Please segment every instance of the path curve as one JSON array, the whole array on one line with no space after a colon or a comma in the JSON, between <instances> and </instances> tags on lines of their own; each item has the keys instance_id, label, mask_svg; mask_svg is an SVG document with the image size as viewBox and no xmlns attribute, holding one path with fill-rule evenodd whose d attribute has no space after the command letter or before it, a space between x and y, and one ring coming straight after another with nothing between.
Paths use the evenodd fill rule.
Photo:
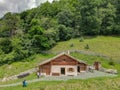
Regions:
<instances>
[{"instance_id":1,"label":"path curve","mask_svg":"<svg viewBox=\"0 0 120 90\"><path fill-rule=\"evenodd\" d=\"M118 75L114 74L110 74L103 72L98 71L94 71L93 73L90 72L80 73L80 75L76 76L47 76L39 78L40 79L27 80L28 84L31 83L41 81L66 81L72 79L85 79L99 77L113 77ZM22 87L22 82L19 82L11 84L0 85L0 87L8 87L21 85Z\"/></svg>"}]
</instances>

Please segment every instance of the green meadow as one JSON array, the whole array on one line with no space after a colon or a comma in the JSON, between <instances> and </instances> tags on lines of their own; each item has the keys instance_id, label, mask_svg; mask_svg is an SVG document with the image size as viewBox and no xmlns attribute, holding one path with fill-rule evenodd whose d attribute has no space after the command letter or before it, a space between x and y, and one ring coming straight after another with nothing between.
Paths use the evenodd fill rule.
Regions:
<instances>
[{"instance_id":1,"label":"green meadow","mask_svg":"<svg viewBox=\"0 0 120 90\"><path fill-rule=\"evenodd\" d=\"M0 90L119 90L120 88L120 78L116 77L118 78L105 78L101 77L103 78L95 78L84 80L76 80L60 81L42 81L29 84L28 85L27 87L22 87L21 85L12 87L0 88Z\"/></svg>"},{"instance_id":2,"label":"green meadow","mask_svg":"<svg viewBox=\"0 0 120 90\"><path fill-rule=\"evenodd\" d=\"M59 81L41 81L33 83L28 84L28 87L23 88L21 85L16 86L12 87L8 87L0 88L0 90L120 90L120 50L120 37L118 37L112 36L114 37L108 36L99 36L97 37L85 37L83 41L81 42L80 43L80 38L72 39L68 41L60 42L53 48L48 52L51 52L56 53L69 50L81 50L91 52L98 53L105 56L109 57L109 59L107 59L103 57L90 55L78 53L77 52L71 53L72 56L80 60L82 60L88 63L88 64L92 64L96 61L100 61L101 62L103 67L105 68L116 69L118 70L118 76L116 77L104 77L94 78L83 80L78 79L78 80ZM40 64L39 63L47 59L54 57L57 54L38 54L27 59L27 62L16 62L9 65L7 64L0 67L0 76L1 78L5 76L6 77L14 75L26 70L36 67ZM34 74L31 75L25 78L11 81L4 82L0 82L0 84L8 84L20 82L25 79L27 80L31 80L36 78L36 75ZM89 49L86 49L85 47L87 43L89 45ZM71 44L73 44L72 48L71 45Z\"/></svg>"},{"instance_id":3,"label":"green meadow","mask_svg":"<svg viewBox=\"0 0 120 90\"><path fill-rule=\"evenodd\" d=\"M105 55L106 56L107 56L112 59L118 61L120 61L120 37L110 36L98 36L96 37L85 37L83 41L84 42L80 42L80 38L74 39L70 39L72 40L57 43L57 45L53 48L49 51L56 52L70 50L83 50L87 51L94 52ZM90 48L86 50L85 47L88 43L89 47ZM72 47L70 46L72 43L73 45Z\"/></svg>"},{"instance_id":4,"label":"green meadow","mask_svg":"<svg viewBox=\"0 0 120 90\"><path fill-rule=\"evenodd\" d=\"M27 61L19 62L15 62L11 64L7 64L0 66L0 78L6 77L18 74L21 72L28 70L32 68L36 68L38 66L36 65L40 65L38 64L43 61L53 57L55 55L51 54L46 55L44 54L38 54L40 55L36 55L29 58L27 58Z\"/></svg>"}]
</instances>

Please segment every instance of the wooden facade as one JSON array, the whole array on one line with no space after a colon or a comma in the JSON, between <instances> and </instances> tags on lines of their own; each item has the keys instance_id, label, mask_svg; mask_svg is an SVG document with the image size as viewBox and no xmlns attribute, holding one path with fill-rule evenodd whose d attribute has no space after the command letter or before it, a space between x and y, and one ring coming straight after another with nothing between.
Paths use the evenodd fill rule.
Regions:
<instances>
[{"instance_id":1,"label":"wooden facade","mask_svg":"<svg viewBox=\"0 0 120 90\"><path fill-rule=\"evenodd\" d=\"M66 55L61 55L63 56L58 57L55 59L51 61L52 65L74 65L78 64L78 61L75 60L71 58Z\"/></svg>"},{"instance_id":2,"label":"wooden facade","mask_svg":"<svg viewBox=\"0 0 120 90\"><path fill-rule=\"evenodd\" d=\"M61 54L55 57L44 62L39 65L39 72L44 75L52 75L54 76L67 75L65 76L70 75L76 75L82 71L82 72L87 70L87 64L82 61L80 61L71 56L67 54L63 53L64 54Z\"/></svg>"},{"instance_id":3,"label":"wooden facade","mask_svg":"<svg viewBox=\"0 0 120 90\"><path fill-rule=\"evenodd\" d=\"M101 63L99 62L94 62L94 64L93 64L95 68L95 70L100 70L101 66Z\"/></svg>"},{"instance_id":4,"label":"wooden facade","mask_svg":"<svg viewBox=\"0 0 120 90\"><path fill-rule=\"evenodd\" d=\"M51 66L50 62L45 64L44 64L39 67L40 74L41 73L45 73L46 75L50 75L51 70Z\"/></svg>"}]
</instances>

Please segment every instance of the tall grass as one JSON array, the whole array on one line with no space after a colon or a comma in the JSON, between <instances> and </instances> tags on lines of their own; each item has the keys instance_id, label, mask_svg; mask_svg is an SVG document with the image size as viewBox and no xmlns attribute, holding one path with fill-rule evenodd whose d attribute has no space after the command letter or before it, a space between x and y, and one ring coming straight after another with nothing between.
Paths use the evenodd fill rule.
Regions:
<instances>
[{"instance_id":1,"label":"tall grass","mask_svg":"<svg viewBox=\"0 0 120 90\"><path fill-rule=\"evenodd\" d=\"M49 51L53 52L57 52L69 50L82 50L99 53L109 57L114 60L120 62L120 37L104 36L100 36L96 37L86 37L83 42L78 41L80 40L79 38L75 39L72 39L68 41L60 42L54 47ZM88 44L89 45L89 49L87 49L84 47ZM73 44L73 47L69 46L72 44Z\"/></svg>"}]
</instances>

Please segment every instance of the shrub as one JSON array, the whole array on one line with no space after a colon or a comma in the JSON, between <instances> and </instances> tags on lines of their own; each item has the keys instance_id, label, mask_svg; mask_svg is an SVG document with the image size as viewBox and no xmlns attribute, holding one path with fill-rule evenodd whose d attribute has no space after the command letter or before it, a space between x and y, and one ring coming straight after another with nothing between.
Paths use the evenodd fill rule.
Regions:
<instances>
[{"instance_id":1,"label":"shrub","mask_svg":"<svg viewBox=\"0 0 120 90\"><path fill-rule=\"evenodd\" d=\"M84 41L84 38L82 36L79 41L82 42Z\"/></svg>"},{"instance_id":2,"label":"shrub","mask_svg":"<svg viewBox=\"0 0 120 90\"><path fill-rule=\"evenodd\" d=\"M73 42L71 45L70 43L70 47L73 47L74 46Z\"/></svg>"},{"instance_id":3,"label":"shrub","mask_svg":"<svg viewBox=\"0 0 120 90\"><path fill-rule=\"evenodd\" d=\"M87 44L86 43L85 49L89 49L89 45Z\"/></svg>"},{"instance_id":4,"label":"shrub","mask_svg":"<svg viewBox=\"0 0 120 90\"><path fill-rule=\"evenodd\" d=\"M114 66L116 64L112 61L110 61L109 64L110 65Z\"/></svg>"}]
</instances>

